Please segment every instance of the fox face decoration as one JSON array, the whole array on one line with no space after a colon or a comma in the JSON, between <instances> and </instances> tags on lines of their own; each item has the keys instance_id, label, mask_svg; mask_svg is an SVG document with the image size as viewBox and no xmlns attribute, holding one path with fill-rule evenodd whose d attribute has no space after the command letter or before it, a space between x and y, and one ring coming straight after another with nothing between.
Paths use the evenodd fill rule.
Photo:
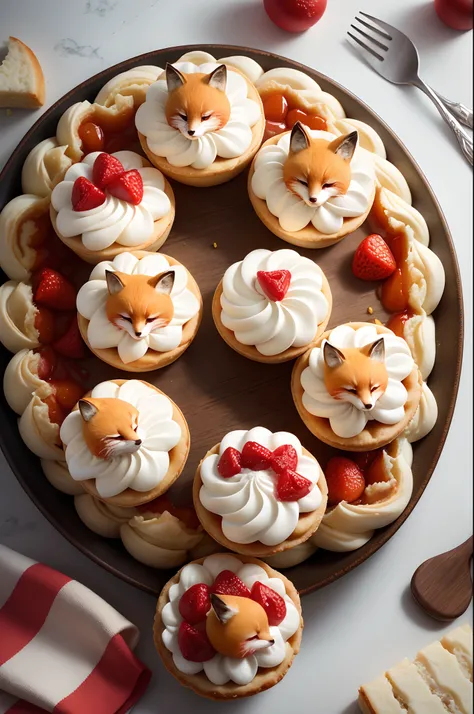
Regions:
<instances>
[{"instance_id":1,"label":"fox face decoration","mask_svg":"<svg viewBox=\"0 0 474 714\"><path fill-rule=\"evenodd\" d=\"M231 111L230 102L225 92L227 80L227 70L225 65L221 65L209 74L198 73L184 74L168 62L166 66L166 79L169 96L165 108L165 113L168 124L179 131L188 139L197 139L210 132L215 132L223 128L229 120Z\"/></svg>"},{"instance_id":2,"label":"fox face decoration","mask_svg":"<svg viewBox=\"0 0 474 714\"><path fill-rule=\"evenodd\" d=\"M351 182L351 168L350 163L356 149L358 140L358 132L356 131L329 141L325 139L313 139L301 123L296 121L291 133L289 154L283 168L284 180L287 188L312 208L318 208L324 205L329 199L346 194Z\"/></svg>"},{"instance_id":3,"label":"fox face decoration","mask_svg":"<svg viewBox=\"0 0 474 714\"><path fill-rule=\"evenodd\" d=\"M135 340L140 340L154 331L167 326L173 318L174 312L174 306L170 295L174 284L175 276L174 271L167 271L152 277L145 275L131 275L119 272L106 271L107 288L109 293L106 304L106 313L108 320L118 328L124 330Z\"/></svg>"},{"instance_id":4,"label":"fox face decoration","mask_svg":"<svg viewBox=\"0 0 474 714\"><path fill-rule=\"evenodd\" d=\"M210 594L212 608L209 612L206 621L206 632L210 642L216 651L225 656L233 658L244 658L259 650L267 648L274 644L274 640L271 635L267 616L262 606L253 600L245 597Z\"/></svg>"},{"instance_id":5,"label":"fox face decoration","mask_svg":"<svg viewBox=\"0 0 474 714\"><path fill-rule=\"evenodd\" d=\"M84 439L90 452L98 458L106 460L133 453L139 450L142 442L137 431L139 414L136 408L126 401L116 398L84 398L79 401L78 406L83 422L82 428Z\"/></svg>"},{"instance_id":6,"label":"fox face decoration","mask_svg":"<svg viewBox=\"0 0 474 714\"><path fill-rule=\"evenodd\" d=\"M383 338L379 338L373 343L361 348L347 348L343 351L335 347L326 341L323 348L324 366L324 380L327 391L334 399L347 402L361 410L369 411L374 407L378 399L385 393L388 383L388 376L385 364L385 344Z\"/></svg>"}]
</instances>

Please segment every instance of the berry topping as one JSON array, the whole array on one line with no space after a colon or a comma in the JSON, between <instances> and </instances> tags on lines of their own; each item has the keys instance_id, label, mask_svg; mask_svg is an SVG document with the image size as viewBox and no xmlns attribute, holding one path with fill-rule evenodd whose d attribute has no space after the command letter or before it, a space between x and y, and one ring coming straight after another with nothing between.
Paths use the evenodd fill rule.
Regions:
<instances>
[{"instance_id":1,"label":"berry topping","mask_svg":"<svg viewBox=\"0 0 474 714\"><path fill-rule=\"evenodd\" d=\"M193 625L205 620L208 612L211 607L209 588L205 583L197 583L191 587L184 593L179 602L179 611L184 620Z\"/></svg>"},{"instance_id":2,"label":"berry topping","mask_svg":"<svg viewBox=\"0 0 474 714\"><path fill-rule=\"evenodd\" d=\"M266 119L276 123L284 122L288 111L288 102L284 95L277 93L273 93L263 100L263 106Z\"/></svg>"},{"instance_id":3,"label":"berry topping","mask_svg":"<svg viewBox=\"0 0 474 714\"><path fill-rule=\"evenodd\" d=\"M219 474L225 478L229 478L241 472L241 455L239 451L232 447L228 447L220 457L217 468Z\"/></svg>"},{"instance_id":4,"label":"berry topping","mask_svg":"<svg viewBox=\"0 0 474 714\"><path fill-rule=\"evenodd\" d=\"M53 348L60 354L66 357L76 359L80 359L84 357L86 353L84 343L80 334L76 315L74 315L68 329L63 336L53 343Z\"/></svg>"},{"instance_id":5,"label":"berry topping","mask_svg":"<svg viewBox=\"0 0 474 714\"><path fill-rule=\"evenodd\" d=\"M288 444L276 448L271 455L271 468L278 474L280 474L288 469L295 471L298 463L298 456L294 447Z\"/></svg>"},{"instance_id":6,"label":"berry topping","mask_svg":"<svg viewBox=\"0 0 474 714\"><path fill-rule=\"evenodd\" d=\"M211 592L220 595L228 595L246 597L250 597L250 591L240 578L231 571L229 570L223 570L217 576L211 589Z\"/></svg>"},{"instance_id":7,"label":"berry topping","mask_svg":"<svg viewBox=\"0 0 474 714\"><path fill-rule=\"evenodd\" d=\"M53 313L48 309L42 306L37 308L34 320L34 325L38 333L38 339L41 344L49 344L54 340L55 330L55 323Z\"/></svg>"},{"instance_id":8,"label":"berry topping","mask_svg":"<svg viewBox=\"0 0 474 714\"><path fill-rule=\"evenodd\" d=\"M367 281L383 280L389 277L396 269L397 265L394 257L388 245L380 235L372 234L365 238L358 247L354 255L352 266L353 273L358 278Z\"/></svg>"},{"instance_id":9,"label":"berry topping","mask_svg":"<svg viewBox=\"0 0 474 714\"><path fill-rule=\"evenodd\" d=\"M44 268L34 274L32 279L33 293L33 298L35 303L46 306L53 309L67 311L76 309L76 291L73 285L60 273L50 268Z\"/></svg>"},{"instance_id":10,"label":"berry topping","mask_svg":"<svg viewBox=\"0 0 474 714\"><path fill-rule=\"evenodd\" d=\"M139 205L143 197L143 180L138 170L132 168L132 170L124 172L117 176L113 177L107 185L107 191L112 195L119 199L135 205Z\"/></svg>"},{"instance_id":11,"label":"berry topping","mask_svg":"<svg viewBox=\"0 0 474 714\"><path fill-rule=\"evenodd\" d=\"M297 501L307 495L310 491L312 487L311 481L291 469L287 469L280 474L276 487L276 494L279 501Z\"/></svg>"},{"instance_id":12,"label":"berry topping","mask_svg":"<svg viewBox=\"0 0 474 714\"><path fill-rule=\"evenodd\" d=\"M284 620L287 611L285 601L276 591L260 582L258 581L253 584L251 592L251 598L262 606L265 611L270 626L277 626Z\"/></svg>"},{"instance_id":13,"label":"berry topping","mask_svg":"<svg viewBox=\"0 0 474 714\"><path fill-rule=\"evenodd\" d=\"M114 178L120 174L124 173L124 168L122 164L118 159L111 155L106 153L101 153L96 159L93 166L92 181L99 189L105 189L108 184Z\"/></svg>"},{"instance_id":14,"label":"berry topping","mask_svg":"<svg viewBox=\"0 0 474 714\"><path fill-rule=\"evenodd\" d=\"M83 143L83 152L86 154L98 151L103 151L105 142L104 133L100 126L92 122L85 122L80 125L78 132L79 137Z\"/></svg>"},{"instance_id":15,"label":"berry topping","mask_svg":"<svg viewBox=\"0 0 474 714\"><path fill-rule=\"evenodd\" d=\"M307 30L319 21L325 12L327 4L327 0L264 0L264 7L271 20L279 27L288 32L301 32Z\"/></svg>"},{"instance_id":16,"label":"berry topping","mask_svg":"<svg viewBox=\"0 0 474 714\"><path fill-rule=\"evenodd\" d=\"M56 400L59 405L68 411L71 411L77 403L84 395L85 390L81 385L70 379L53 379L50 383L53 389Z\"/></svg>"},{"instance_id":17,"label":"berry topping","mask_svg":"<svg viewBox=\"0 0 474 714\"><path fill-rule=\"evenodd\" d=\"M165 494L149 502L137 506L138 511L141 513L151 513L159 516L166 512L178 519L190 530L197 530L200 526L200 522L193 507L184 506L178 507L172 503L167 494Z\"/></svg>"},{"instance_id":18,"label":"berry topping","mask_svg":"<svg viewBox=\"0 0 474 714\"><path fill-rule=\"evenodd\" d=\"M257 279L263 292L270 301L279 301L283 300L289 288L291 280L291 273L287 270L278 270L274 271L257 271Z\"/></svg>"},{"instance_id":19,"label":"berry topping","mask_svg":"<svg viewBox=\"0 0 474 714\"><path fill-rule=\"evenodd\" d=\"M365 480L362 472L358 465L353 461L345 457L339 457L337 456L330 459L326 468L325 473L328 489L328 505L336 505L343 501L350 503L360 498L365 488Z\"/></svg>"},{"instance_id":20,"label":"berry topping","mask_svg":"<svg viewBox=\"0 0 474 714\"><path fill-rule=\"evenodd\" d=\"M83 176L79 176L74 183L71 198L73 209L78 212L90 210L102 205L106 199L105 193L86 178Z\"/></svg>"},{"instance_id":21,"label":"berry topping","mask_svg":"<svg viewBox=\"0 0 474 714\"><path fill-rule=\"evenodd\" d=\"M380 450L373 450L375 451L359 452L352 452L346 455L348 458L356 463L365 474L366 469L368 469L376 457Z\"/></svg>"},{"instance_id":22,"label":"berry topping","mask_svg":"<svg viewBox=\"0 0 474 714\"><path fill-rule=\"evenodd\" d=\"M243 468L247 468L256 471L268 469L271 464L272 452L268 449L257 442L249 441L243 446L241 457L241 464Z\"/></svg>"},{"instance_id":23,"label":"berry topping","mask_svg":"<svg viewBox=\"0 0 474 714\"><path fill-rule=\"evenodd\" d=\"M39 352L39 359L37 369L37 374L39 378L46 381L51 377L56 367L57 363L57 359L56 355L54 351L51 347L47 346L40 349Z\"/></svg>"},{"instance_id":24,"label":"berry topping","mask_svg":"<svg viewBox=\"0 0 474 714\"><path fill-rule=\"evenodd\" d=\"M295 124L299 121L310 129L315 130L327 130L327 125L326 120L323 118L306 112L299 109L293 109L287 113L286 124L289 129L292 129Z\"/></svg>"},{"instance_id":25,"label":"berry topping","mask_svg":"<svg viewBox=\"0 0 474 714\"><path fill-rule=\"evenodd\" d=\"M370 485L381 482L386 481L386 472L384 464L384 454L383 450L377 450L374 455L374 457L364 474L365 482L366 485Z\"/></svg>"},{"instance_id":26,"label":"berry topping","mask_svg":"<svg viewBox=\"0 0 474 714\"><path fill-rule=\"evenodd\" d=\"M200 631L187 622L183 621L180 626L178 633L178 644L184 659L194 662L204 662L210 660L215 655L215 651L208 639L205 631Z\"/></svg>"},{"instance_id":27,"label":"berry topping","mask_svg":"<svg viewBox=\"0 0 474 714\"><path fill-rule=\"evenodd\" d=\"M56 424L60 426L64 420L67 414L65 410L60 406L53 393L42 401L47 405L48 411L48 415L50 422Z\"/></svg>"}]
</instances>

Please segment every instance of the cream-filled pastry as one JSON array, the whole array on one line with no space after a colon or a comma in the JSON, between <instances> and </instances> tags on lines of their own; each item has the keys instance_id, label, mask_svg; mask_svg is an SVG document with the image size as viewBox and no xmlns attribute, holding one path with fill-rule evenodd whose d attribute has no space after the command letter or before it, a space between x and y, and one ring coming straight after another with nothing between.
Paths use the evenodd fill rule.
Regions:
<instances>
[{"instance_id":1,"label":"cream-filled pastry","mask_svg":"<svg viewBox=\"0 0 474 714\"><path fill-rule=\"evenodd\" d=\"M5 397L11 409L21 416L28 405L34 392L39 388L43 387L46 383L43 377L43 372L41 364L42 360L40 351L36 350L23 349L16 353L7 365L4 375L3 386Z\"/></svg>"},{"instance_id":2,"label":"cream-filled pastry","mask_svg":"<svg viewBox=\"0 0 474 714\"><path fill-rule=\"evenodd\" d=\"M166 667L179 682L201 695L216 700L230 700L255 694L274 686L285 675L299 650L303 625L300 602L296 589L288 579L261 561L248 557L223 554L216 554L186 565L164 586L158 601L154 627L155 645ZM233 595L227 595L231 582Z\"/></svg>"},{"instance_id":3,"label":"cream-filled pastry","mask_svg":"<svg viewBox=\"0 0 474 714\"><path fill-rule=\"evenodd\" d=\"M189 452L190 438L186 421L177 406L162 392L148 383L137 380L116 380L104 382L98 385L78 403L78 407L66 418L61 427L60 436L65 448L65 456L72 478L81 482L87 492L115 506L131 507L152 500L162 494L178 477L183 469Z\"/></svg>"},{"instance_id":4,"label":"cream-filled pastry","mask_svg":"<svg viewBox=\"0 0 474 714\"><path fill-rule=\"evenodd\" d=\"M438 408L436 399L426 382L423 382L420 402L413 418L409 423L405 430L404 435L409 442L413 443L425 437L434 427L436 423L438 415Z\"/></svg>"},{"instance_id":5,"label":"cream-filled pastry","mask_svg":"<svg viewBox=\"0 0 474 714\"><path fill-rule=\"evenodd\" d=\"M54 461L64 461L65 458L59 434L60 428L60 422L54 398L54 387L44 381L41 387L37 388L21 415L18 424L20 435L28 448L36 455L42 459L50 459Z\"/></svg>"},{"instance_id":6,"label":"cream-filled pastry","mask_svg":"<svg viewBox=\"0 0 474 714\"><path fill-rule=\"evenodd\" d=\"M31 194L40 197L49 198L55 185L64 175L72 163L72 159L66 155L67 146L60 146L56 138L52 137L44 140L34 147L28 155L23 165L21 178L22 182L22 189L24 194Z\"/></svg>"},{"instance_id":7,"label":"cream-filled pastry","mask_svg":"<svg viewBox=\"0 0 474 714\"><path fill-rule=\"evenodd\" d=\"M33 270L37 268L41 258L41 249L49 229L49 198L28 194L15 197L6 205L0 213L0 266L10 279L20 281L27 281L30 277Z\"/></svg>"},{"instance_id":8,"label":"cream-filled pastry","mask_svg":"<svg viewBox=\"0 0 474 714\"><path fill-rule=\"evenodd\" d=\"M137 511L134 507L122 507L105 503L96 498L88 493L83 493L75 495L74 502L75 508L78 515L82 522L91 530L102 537L109 538L120 538L120 532L121 526L125 524L134 517Z\"/></svg>"},{"instance_id":9,"label":"cream-filled pastry","mask_svg":"<svg viewBox=\"0 0 474 714\"><path fill-rule=\"evenodd\" d=\"M399 336L405 340L409 347L414 360L420 370L421 376L425 381L429 376L434 366L436 357L436 331L434 318L422 311L418 314L408 310L402 313L397 313L392 316L387 323L387 327Z\"/></svg>"},{"instance_id":10,"label":"cream-filled pastry","mask_svg":"<svg viewBox=\"0 0 474 714\"><path fill-rule=\"evenodd\" d=\"M56 461L49 459L41 459L41 466L44 474L49 483L56 489L68 495L75 496L80 494L84 494L84 490L80 482L76 481L71 477L65 461Z\"/></svg>"},{"instance_id":11,"label":"cream-filled pastry","mask_svg":"<svg viewBox=\"0 0 474 714\"><path fill-rule=\"evenodd\" d=\"M257 249L248 254L245 258L229 267L216 290L213 301L213 315L215 324L221 336L234 350L251 359L263 362L283 362L299 356L324 330L329 320L332 306L332 297L326 277L317 264L293 250L272 251Z\"/></svg>"},{"instance_id":12,"label":"cream-filled pastry","mask_svg":"<svg viewBox=\"0 0 474 714\"><path fill-rule=\"evenodd\" d=\"M51 220L58 236L63 242L85 261L95 264L105 259L112 259L117 255L131 248L154 251L161 247L170 232L174 217L174 196L170 186L160 171L152 167L139 155L131 151L120 151L113 154L94 152L69 168L61 181L54 188L51 197Z\"/></svg>"},{"instance_id":13,"label":"cream-filled pastry","mask_svg":"<svg viewBox=\"0 0 474 714\"><path fill-rule=\"evenodd\" d=\"M326 506L326 484L324 475L317 461L301 444L295 435L285 432L273 433L263 427L256 427L248 431L240 430L229 432L220 443L208 452L199 465L194 482L193 495L196 512L205 530L217 541L227 548L245 554L265 557L294 547L307 540L318 528Z\"/></svg>"},{"instance_id":14,"label":"cream-filled pastry","mask_svg":"<svg viewBox=\"0 0 474 714\"><path fill-rule=\"evenodd\" d=\"M328 132L309 130L297 121L291 132L269 139L256 156L249 175L249 195L257 215L274 234L288 242L308 248L320 248L333 244L358 228L366 218L371 208L375 193L374 161L371 154L358 146L357 130L345 136L336 136Z\"/></svg>"},{"instance_id":15,"label":"cream-filled pastry","mask_svg":"<svg viewBox=\"0 0 474 714\"><path fill-rule=\"evenodd\" d=\"M174 259L161 254L141 252L127 253L119 254L113 261L100 262L93 270L88 281L82 287L77 296L78 320L82 336L92 351L102 360L119 368L137 372L157 369L171 363L179 357L191 343L197 333L202 313L202 299L198 286L186 268Z\"/></svg>"},{"instance_id":16,"label":"cream-filled pastry","mask_svg":"<svg viewBox=\"0 0 474 714\"><path fill-rule=\"evenodd\" d=\"M415 414L421 395L421 378L408 346L405 341L383 326L366 323L347 323L325 333L313 348L307 351L295 365L292 377L292 393L298 412L310 431L323 441L331 445L345 450L364 451L378 448L388 443L401 434Z\"/></svg>"},{"instance_id":17,"label":"cream-filled pastry","mask_svg":"<svg viewBox=\"0 0 474 714\"><path fill-rule=\"evenodd\" d=\"M197 64L188 60L167 65L165 74L148 89L145 101L138 110L135 119L142 146L150 161L167 175L181 182L198 186L211 186L228 181L243 170L252 159L260 144L264 128L263 109L257 90L240 72L231 67L213 62Z\"/></svg>"},{"instance_id":18,"label":"cream-filled pastry","mask_svg":"<svg viewBox=\"0 0 474 714\"><path fill-rule=\"evenodd\" d=\"M23 349L34 349L40 345L40 333L37 327L38 308L34 305L32 286L26 283L10 280L0 286L0 341L10 352L15 353Z\"/></svg>"},{"instance_id":19,"label":"cream-filled pastry","mask_svg":"<svg viewBox=\"0 0 474 714\"><path fill-rule=\"evenodd\" d=\"M386 232L395 237L401 232L405 232L406 227L411 228L415 240L427 247L430 240L428 227L426 221L419 211L412 206L410 202L396 193L386 188L378 188L371 213L370 218L376 227L382 226Z\"/></svg>"}]
</instances>

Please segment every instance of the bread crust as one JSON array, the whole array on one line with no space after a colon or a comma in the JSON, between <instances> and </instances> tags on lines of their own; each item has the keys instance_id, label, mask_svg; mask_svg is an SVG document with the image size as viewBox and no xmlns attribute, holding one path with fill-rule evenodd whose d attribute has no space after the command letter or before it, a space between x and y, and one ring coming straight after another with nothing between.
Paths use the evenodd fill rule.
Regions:
<instances>
[{"instance_id":1,"label":"bread crust","mask_svg":"<svg viewBox=\"0 0 474 714\"><path fill-rule=\"evenodd\" d=\"M29 63L33 77L34 92L18 92L0 89L0 107L35 109L44 105L45 101L45 84L43 72L40 64L35 54L27 45L17 38L10 36L9 40L11 44L17 44Z\"/></svg>"}]
</instances>

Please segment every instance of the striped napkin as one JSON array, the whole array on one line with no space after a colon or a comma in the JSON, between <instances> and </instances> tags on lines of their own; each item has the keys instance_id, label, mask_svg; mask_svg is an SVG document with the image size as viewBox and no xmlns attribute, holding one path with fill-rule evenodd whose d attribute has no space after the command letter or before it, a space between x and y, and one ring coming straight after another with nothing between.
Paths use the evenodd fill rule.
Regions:
<instances>
[{"instance_id":1,"label":"striped napkin","mask_svg":"<svg viewBox=\"0 0 474 714\"><path fill-rule=\"evenodd\" d=\"M137 628L89 589L59 572L0 545L0 714L42 714L46 711L56 714L125 714L143 694L152 674L132 653L140 635Z\"/></svg>"}]
</instances>

